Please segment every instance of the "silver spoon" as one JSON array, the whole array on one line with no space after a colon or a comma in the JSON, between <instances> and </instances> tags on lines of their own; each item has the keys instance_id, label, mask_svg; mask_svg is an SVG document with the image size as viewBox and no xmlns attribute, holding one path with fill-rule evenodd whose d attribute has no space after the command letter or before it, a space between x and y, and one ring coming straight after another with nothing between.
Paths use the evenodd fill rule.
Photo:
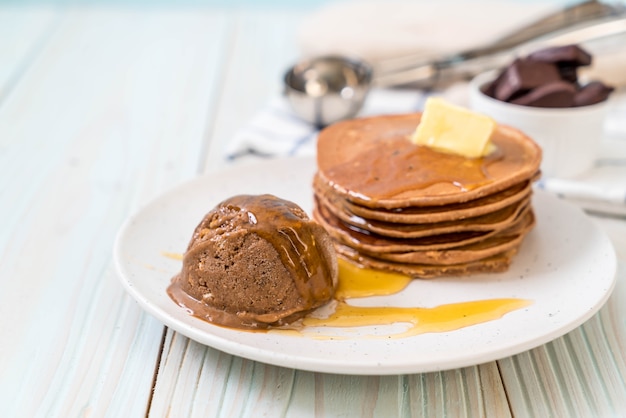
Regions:
<instances>
[{"instance_id":1,"label":"silver spoon","mask_svg":"<svg viewBox=\"0 0 626 418\"><path fill-rule=\"evenodd\" d=\"M284 93L296 114L306 121L319 127L327 126L337 121L354 117L362 107L369 91L372 86L385 87L405 85L410 84L415 87L427 88L461 79L466 79L483 71L501 66L510 59L514 48L550 34L557 34L566 29L575 30L584 24L582 36L589 36L589 31L584 32L591 24L601 26L607 17L623 16L625 8L594 1L587 1L563 9L517 31L488 46L465 51L439 60L432 60L421 57L404 57L380 63L376 69L366 62L353 58L335 55L323 56L301 61L289 69L284 76ZM623 28L613 26L599 34L605 36ZM599 36L597 29L592 35Z\"/></svg>"},{"instance_id":2,"label":"silver spoon","mask_svg":"<svg viewBox=\"0 0 626 418\"><path fill-rule=\"evenodd\" d=\"M307 60L301 61L291 68L285 75L285 93L291 105L296 113L308 122L320 127L330 124L338 120L353 117L361 109L373 80L373 69L367 62L340 56L323 56Z\"/></svg>"}]
</instances>

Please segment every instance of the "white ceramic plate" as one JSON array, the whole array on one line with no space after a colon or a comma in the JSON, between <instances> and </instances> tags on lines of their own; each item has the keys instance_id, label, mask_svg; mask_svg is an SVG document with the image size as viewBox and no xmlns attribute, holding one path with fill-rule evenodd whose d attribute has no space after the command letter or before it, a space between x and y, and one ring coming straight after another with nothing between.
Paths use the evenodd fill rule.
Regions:
<instances>
[{"instance_id":1,"label":"white ceramic plate","mask_svg":"<svg viewBox=\"0 0 626 418\"><path fill-rule=\"evenodd\" d=\"M600 228L578 208L543 192L536 192L533 199L538 224L526 238L509 271L505 273L480 275L463 278L447 278L427 281L415 280L401 293L386 297L372 298L364 304L430 307L450 303L496 298L524 298L533 302L530 306L510 313L500 319L450 332L422 334L414 337L395 339L365 339L352 329L345 330L345 340L322 340L284 334L246 332L215 326L191 316L167 297L166 288L182 263L163 254L184 252L193 230L204 214L222 200L238 193L270 193L294 201L306 209L312 208L311 178L315 168L313 159L287 159L233 168L185 183L156 199L128 220L118 234L114 254L121 281L127 290L144 309L175 330L199 342L231 354L271 364L306 370L346 374L401 374L434 371L478 364L516 354L550 341L577 327L593 315L606 301L615 283L616 257L610 241Z\"/></svg>"}]
</instances>

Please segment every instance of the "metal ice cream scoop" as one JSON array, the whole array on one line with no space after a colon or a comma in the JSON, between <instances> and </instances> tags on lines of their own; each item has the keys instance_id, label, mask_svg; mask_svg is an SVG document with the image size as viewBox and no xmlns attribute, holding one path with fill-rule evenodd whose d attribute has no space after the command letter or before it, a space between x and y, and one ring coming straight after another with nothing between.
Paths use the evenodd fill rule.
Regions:
<instances>
[{"instance_id":1,"label":"metal ice cream scoop","mask_svg":"<svg viewBox=\"0 0 626 418\"><path fill-rule=\"evenodd\" d=\"M513 56L515 48L550 35L549 42L559 43L558 37L562 37L562 42L577 43L619 33L626 33L626 18L624 6L609 5L596 1L587 1L563 9L532 24L524 27L490 45L465 51L438 59L411 56L392 59L379 63L376 68L364 61L353 58L335 55L323 56L301 61L289 69L284 76L284 93L296 114L309 123L322 127L343 119L354 117L362 107L369 91L372 86L384 87L408 85L419 88L430 88L454 81L470 78L478 73L504 65Z\"/></svg>"}]
</instances>

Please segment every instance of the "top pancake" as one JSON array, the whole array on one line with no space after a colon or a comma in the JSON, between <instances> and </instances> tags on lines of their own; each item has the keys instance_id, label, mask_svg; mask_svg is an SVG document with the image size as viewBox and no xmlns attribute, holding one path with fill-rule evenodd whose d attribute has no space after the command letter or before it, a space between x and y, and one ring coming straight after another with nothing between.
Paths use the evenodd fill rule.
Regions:
<instances>
[{"instance_id":1,"label":"top pancake","mask_svg":"<svg viewBox=\"0 0 626 418\"><path fill-rule=\"evenodd\" d=\"M496 193L523 181L533 178L538 171L541 159L541 150L531 139L518 130L505 126L498 126L491 139L497 150L482 158L470 159L457 155L440 152L412 143L409 138L419 124L421 113L399 115L389 115L349 120L337 123L321 131L318 137L317 152L318 173L319 179L349 201L368 207L390 209L414 206L431 206L466 202Z\"/></svg>"}]
</instances>

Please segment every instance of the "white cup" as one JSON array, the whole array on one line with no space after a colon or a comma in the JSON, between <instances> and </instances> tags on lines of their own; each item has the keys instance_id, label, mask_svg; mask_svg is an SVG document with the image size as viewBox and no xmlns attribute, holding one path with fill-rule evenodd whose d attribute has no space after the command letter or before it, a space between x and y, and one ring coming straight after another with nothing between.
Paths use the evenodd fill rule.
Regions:
<instances>
[{"instance_id":1,"label":"white cup","mask_svg":"<svg viewBox=\"0 0 626 418\"><path fill-rule=\"evenodd\" d=\"M520 130L533 139L543 150L541 169L544 177L572 178L587 172L594 164L604 131L604 123L607 111L607 101L587 106L567 108L542 108L525 106L502 102L484 94L482 88L495 78L498 72L492 71L475 77L470 84L470 107L475 111L492 117L497 123L511 126Z\"/></svg>"}]
</instances>

